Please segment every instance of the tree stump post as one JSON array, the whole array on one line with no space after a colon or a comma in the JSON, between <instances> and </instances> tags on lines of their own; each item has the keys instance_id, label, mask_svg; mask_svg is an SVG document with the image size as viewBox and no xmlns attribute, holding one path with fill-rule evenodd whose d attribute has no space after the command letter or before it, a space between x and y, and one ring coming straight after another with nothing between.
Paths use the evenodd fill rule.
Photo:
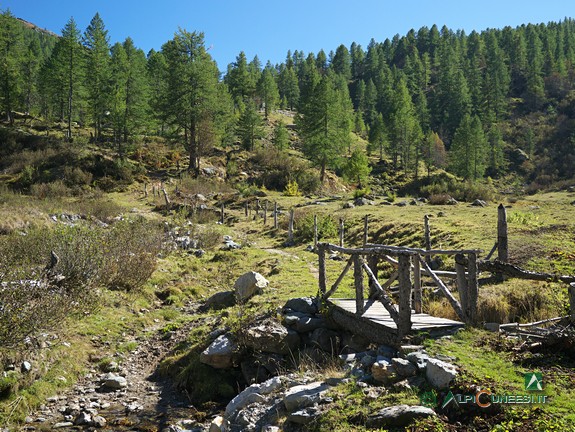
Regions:
<instances>
[{"instance_id":1,"label":"tree stump post","mask_svg":"<svg viewBox=\"0 0 575 432\"><path fill-rule=\"evenodd\" d=\"M256 198L256 202L255 213L254 220L256 220L259 216L260 206L260 202L259 197L257 200Z\"/></svg>"},{"instance_id":2,"label":"tree stump post","mask_svg":"<svg viewBox=\"0 0 575 432\"><path fill-rule=\"evenodd\" d=\"M263 216L264 220L264 225L267 225L267 221L268 205L268 201L266 200L264 204L264 212Z\"/></svg>"},{"instance_id":3,"label":"tree stump post","mask_svg":"<svg viewBox=\"0 0 575 432\"><path fill-rule=\"evenodd\" d=\"M368 242L368 215L365 215L364 218L364 223L363 240L363 244L364 248L367 244Z\"/></svg>"},{"instance_id":4,"label":"tree stump post","mask_svg":"<svg viewBox=\"0 0 575 432\"><path fill-rule=\"evenodd\" d=\"M411 328L411 289L412 289L410 273L411 263L411 257L407 254L400 254L398 257L398 264L399 300L399 319L397 325L399 339L403 338L404 336L408 334Z\"/></svg>"},{"instance_id":5,"label":"tree stump post","mask_svg":"<svg viewBox=\"0 0 575 432\"><path fill-rule=\"evenodd\" d=\"M339 223L339 245L340 247L344 247L344 222L343 218L340 218Z\"/></svg>"},{"instance_id":6,"label":"tree stump post","mask_svg":"<svg viewBox=\"0 0 575 432\"><path fill-rule=\"evenodd\" d=\"M146 199L148 196L148 185L145 181L144 186L144 195Z\"/></svg>"},{"instance_id":7,"label":"tree stump post","mask_svg":"<svg viewBox=\"0 0 575 432\"><path fill-rule=\"evenodd\" d=\"M361 256L357 253L354 257L354 282L356 297L356 315L359 316L363 315L364 311L364 286L362 265L361 260Z\"/></svg>"},{"instance_id":8,"label":"tree stump post","mask_svg":"<svg viewBox=\"0 0 575 432\"><path fill-rule=\"evenodd\" d=\"M421 270L420 259L416 256L412 263L413 264L414 284L414 310L416 314L422 313L422 289Z\"/></svg>"},{"instance_id":9,"label":"tree stump post","mask_svg":"<svg viewBox=\"0 0 575 432\"><path fill-rule=\"evenodd\" d=\"M424 246L426 250L431 250L431 237L430 230L429 217L426 213L426 215L424 215ZM428 265L432 264L431 263L431 257L430 255L426 255L425 260Z\"/></svg>"},{"instance_id":10,"label":"tree stump post","mask_svg":"<svg viewBox=\"0 0 575 432\"><path fill-rule=\"evenodd\" d=\"M166 188L162 188L161 190L163 194L165 202L166 208L169 209L170 207L170 201L167 193L165 189Z\"/></svg>"},{"instance_id":11,"label":"tree stump post","mask_svg":"<svg viewBox=\"0 0 575 432\"><path fill-rule=\"evenodd\" d=\"M220 223L223 225L225 221L225 204L223 203L221 203L220 216Z\"/></svg>"},{"instance_id":12,"label":"tree stump post","mask_svg":"<svg viewBox=\"0 0 575 432\"><path fill-rule=\"evenodd\" d=\"M249 203L250 202L246 201L244 206L244 210L245 216L247 219L249 215Z\"/></svg>"}]
</instances>

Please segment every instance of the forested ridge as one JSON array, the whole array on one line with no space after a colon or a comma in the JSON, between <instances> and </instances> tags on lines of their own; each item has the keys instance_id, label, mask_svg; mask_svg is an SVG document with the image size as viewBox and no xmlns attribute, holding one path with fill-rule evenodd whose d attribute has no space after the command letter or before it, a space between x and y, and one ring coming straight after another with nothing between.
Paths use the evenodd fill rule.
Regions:
<instances>
[{"instance_id":1,"label":"forested ridge","mask_svg":"<svg viewBox=\"0 0 575 432\"><path fill-rule=\"evenodd\" d=\"M433 25L379 42L372 40L366 48L356 43L317 53L288 52L282 64L264 64L256 57L249 61L242 51L222 74L204 45L204 34L181 29L157 51L143 52L132 39L111 43L103 19L97 13L83 33L71 17L59 38L23 23L5 10L0 17L0 92L3 116L8 129L18 116L65 124L66 139L73 141L77 127L90 128L93 143L112 143L120 158L136 150L144 137L156 136L181 146L186 151L190 171L198 175L202 160L214 146L226 148L240 142L249 153L262 145L264 121L277 109L294 111L297 139L290 141L318 168L321 181L329 169L361 183L378 158L387 160L386 168L413 180L441 168L469 181L513 176L532 185L534 190L574 177L575 160L575 20L568 18L560 21L467 33ZM273 136L264 141L283 152L290 145L285 124L276 122ZM363 138L368 145L357 146L358 139ZM6 155L11 150L5 146L1 153Z\"/></svg>"}]
</instances>

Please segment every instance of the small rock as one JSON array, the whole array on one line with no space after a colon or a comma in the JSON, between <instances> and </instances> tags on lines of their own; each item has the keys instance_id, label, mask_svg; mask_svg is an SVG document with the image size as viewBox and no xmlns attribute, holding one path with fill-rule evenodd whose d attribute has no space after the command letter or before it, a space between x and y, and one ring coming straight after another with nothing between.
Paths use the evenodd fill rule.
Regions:
<instances>
[{"instance_id":1,"label":"small rock","mask_svg":"<svg viewBox=\"0 0 575 432\"><path fill-rule=\"evenodd\" d=\"M23 361L20 367L21 372L24 373L28 373L31 371L32 367L31 363L27 361Z\"/></svg>"},{"instance_id":2,"label":"small rock","mask_svg":"<svg viewBox=\"0 0 575 432\"><path fill-rule=\"evenodd\" d=\"M287 301L283 309L288 309L310 315L312 315L318 312L318 308L317 305L312 298L308 297L303 297L299 298L293 298Z\"/></svg>"},{"instance_id":3,"label":"small rock","mask_svg":"<svg viewBox=\"0 0 575 432\"><path fill-rule=\"evenodd\" d=\"M106 419L103 416L97 415L92 418L92 425L98 428L103 428L105 427L107 423Z\"/></svg>"},{"instance_id":4,"label":"small rock","mask_svg":"<svg viewBox=\"0 0 575 432\"><path fill-rule=\"evenodd\" d=\"M237 348L235 341L228 335L221 335L214 340L210 346L200 354L200 362L211 366L218 369L230 368L234 365L235 355Z\"/></svg>"},{"instance_id":5,"label":"small rock","mask_svg":"<svg viewBox=\"0 0 575 432\"><path fill-rule=\"evenodd\" d=\"M413 352L421 351L425 348L421 345L402 345L400 348L399 352L405 355L409 354Z\"/></svg>"},{"instance_id":6,"label":"small rock","mask_svg":"<svg viewBox=\"0 0 575 432\"><path fill-rule=\"evenodd\" d=\"M487 205L488 204L484 201L479 199L475 199L471 205L471 206L480 207L486 207Z\"/></svg>"},{"instance_id":7,"label":"small rock","mask_svg":"<svg viewBox=\"0 0 575 432\"><path fill-rule=\"evenodd\" d=\"M291 412L311 406L320 401L322 394L326 392L330 387L329 385L323 382L315 382L313 383L304 385L300 385L293 387L286 392L283 402L288 412Z\"/></svg>"},{"instance_id":8,"label":"small rock","mask_svg":"<svg viewBox=\"0 0 575 432\"><path fill-rule=\"evenodd\" d=\"M114 390L118 390L127 387L127 381L124 377L117 375L113 373L108 373L102 378L101 382L103 387L109 389Z\"/></svg>"},{"instance_id":9,"label":"small rock","mask_svg":"<svg viewBox=\"0 0 575 432\"><path fill-rule=\"evenodd\" d=\"M223 430L224 424L224 418L221 416L216 416L212 421L209 428L209 432L220 432Z\"/></svg>"},{"instance_id":10,"label":"small rock","mask_svg":"<svg viewBox=\"0 0 575 432\"><path fill-rule=\"evenodd\" d=\"M500 324L499 323L491 322L488 322L484 323L484 328L489 331L494 332L499 332L500 328Z\"/></svg>"},{"instance_id":11,"label":"small rock","mask_svg":"<svg viewBox=\"0 0 575 432\"><path fill-rule=\"evenodd\" d=\"M348 202L343 205L343 206L344 209L348 209L355 208L355 205L353 203L349 202Z\"/></svg>"},{"instance_id":12,"label":"small rock","mask_svg":"<svg viewBox=\"0 0 575 432\"><path fill-rule=\"evenodd\" d=\"M425 369L427 365L427 361L429 360L429 356L425 353L421 351L418 351L407 354L407 359L415 365L420 370L425 370Z\"/></svg>"},{"instance_id":13,"label":"small rock","mask_svg":"<svg viewBox=\"0 0 575 432\"><path fill-rule=\"evenodd\" d=\"M74 423L76 425L90 425L92 422L92 416L86 412L82 412L75 418Z\"/></svg>"},{"instance_id":14,"label":"small rock","mask_svg":"<svg viewBox=\"0 0 575 432\"><path fill-rule=\"evenodd\" d=\"M309 407L302 410L296 411L288 414L287 420L294 423L304 425L311 423L314 419L318 417L320 411L318 407L314 406L315 407Z\"/></svg>"},{"instance_id":15,"label":"small rock","mask_svg":"<svg viewBox=\"0 0 575 432\"><path fill-rule=\"evenodd\" d=\"M238 301L241 302L245 301L254 295L258 292L267 287L269 282L260 274L253 271L251 271L244 274L237 279L234 285L234 290Z\"/></svg>"},{"instance_id":16,"label":"small rock","mask_svg":"<svg viewBox=\"0 0 575 432\"><path fill-rule=\"evenodd\" d=\"M262 427L261 432L280 432L280 428L277 426L267 425Z\"/></svg>"},{"instance_id":17,"label":"small rock","mask_svg":"<svg viewBox=\"0 0 575 432\"><path fill-rule=\"evenodd\" d=\"M371 368L371 372L373 379L384 384L388 384L397 381L398 378L396 369L394 365L382 364L378 363L374 363Z\"/></svg>"},{"instance_id":18,"label":"small rock","mask_svg":"<svg viewBox=\"0 0 575 432\"><path fill-rule=\"evenodd\" d=\"M58 429L70 427L73 427L74 425L72 422L68 421L66 422L61 422L57 423L52 426L53 429Z\"/></svg>"}]
</instances>

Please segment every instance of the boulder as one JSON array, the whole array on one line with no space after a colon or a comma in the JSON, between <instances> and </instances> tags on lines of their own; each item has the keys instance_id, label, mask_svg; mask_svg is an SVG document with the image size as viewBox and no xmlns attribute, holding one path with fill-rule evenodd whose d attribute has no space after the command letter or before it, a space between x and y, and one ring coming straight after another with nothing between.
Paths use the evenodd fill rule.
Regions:
<instances>
[{"instance_id":1,"label":"boulder","mask_svg":"<svg viewBox=\"0 0 575 432\"><path fill-rule=\"evenodd\" d=\"M425 370L427 365L427 361L429 360L429 357L425 352L421 351L416 351L414 352L408 353L406 356L408 360L414 364L419 370Z\"/></svg>"},{"instance_id":2,"label":"boulder","mask_svg":"<svg viewBox=\"0 0 575 432\"><path fill-rule=\"evenodd\" d=\"M486 207L487 205L488 204L484 201L479 199L477 199L472 202L471 206L480 207Z\"/></svg>"},{"instance_id":3,"label":"boulder","mask_svg":"<svg viewBox=\"0 0 575 432\"><path fill-rule=\"evenodd\" d=\"M313 405L319 402L322 396L330 387L329 385L323 382L315 382L310 384L295 386L288 390L285 395L283 401L288 412L293 412Z\"/></svg>"},{"instance_id":4,"label":"boulder","mask_svg":"<svg viewBox=\"0 0 575 432\"><path fill-rule=\"evenodd\" d=\"M306 425L310 423L319 416L320 412L319 408L316 406L311 406L313 407L308 407L301 410L296 411L292 413L288 414L287 420L293 423L304 425Z\"/></svg>"},{"instance_id":5,"label":"boulder","mask_svg":"<svg viewBox=\"0 0 575 432\"><path fill-rule=\"evenodd\" d=\"M449 387L450 383L454 380L457 375L456 367L452 364L433 358L427 360L426 376L431 386L437 389L445 389Z\"/></svg>"},{"instance_id":6,"label":"boulder","mask_svg":"<svg viewBox=\"0 0 575 432\"><path fill-rule=\"evenodd\" d=\"M367 420L366 425L369 428L405 427L415 420L437 415L431 408L420 406L397 405L397 406L386 407L374 415L370 416Z\"/></svg>"},{"instance_id":7,"label":"boulder","mask_svg":"<svg viewBox=\"0 0 575 432\"><path fill-rule=\"evenodd\" d=\"M234 291L225 291L216 293L207 299L201 307L201 311L212 310L219 310L233 306L236 304L236 295Z\"/></svg>"},{"instance_id":8,"label":"boulder","mask_svg":"<svg viewBox=\"0 0 575 432\"><path fill-rule=\"evenodd\" d=\"M236 357L237 346L234 340L227 334L218 337L213 341L211 345L202 352L200 356L200 362L211 366L217 369L233 368Z\"/></svg>"},{"instance_id":9,"label":"boulder","mask_svg":"<svg viewBox=\"0 0 575 432\"><path fill-rule=\"evenodd\" d=\"M386 384L392 383L398 380L397 372L394 365L390 364L386 364L382 362L375 362L371 367L371 372L373 379L381 383Z\"/></svg>"},{"instance_id":10,"label":"boulder","mask_svg":"<svg viewBox=\"0 0 575 432\"><path fill-rule=\"evenodd\" d=\"M413 376L417 374L418 368L408 360L401 358L392 358L392 365L394 365L397 373L400 377L404 378Z\"/></svg>"},{"instance_id":11,"label":"boulder","mask_svg":"<svg viewBox=\"0 0 575 432\"><path fill-rule=\"evenodd\" d=\"M357 206L371 205L375 205L374 201L372 201L364 197L360 197L356 199L355 198L354 204Z\"/></svg>"},{"instance_id":12,"label":"boulder","mask_svg":"<svg viewBox=\"0 0 575 432\"><path fill-rule=\"evenodd\" d=\"M308 297L303 297L299 298L293 298L287 301L283 309L288 309L305 314L312 315L318 312L318 308L317 305L312 298Z\"/></svg>"},{"instance_id":13,"label":"boulder","mask_svg":"<svg viewBox=\"0 0 575 432\"><path fill-rule=\"evenodd\" d=\"M231 400L226 407L224 416L228 418L251 403L258 402L266 399L262 397L279 389L282 384L281 377L274 377L260 384L253 384L245 389Z\"/></svg>"},{"instance_id":14,"label":"boulder","mask_svg":"<svg viewBox=\"0 0 575 432\"><path fill-rule=\"evenodd\" d=\"M340 350L341 340L341 336L335 331L324 328L318 328L313 331L310 337L312 343L317 347L323 351L330 353L338 353Z\"/></svg>"},{"instance_id":15,"label":"boulder","mask_svg":"<svg viewBox=\"0 0 575 432\"><path fill-rule=\"evenodd\" d=\"M212 421L209 428L208 432L222 432L224 429L224 418L221 416L216 416Z\"/></svg>"},{"instance_id":16,"label":"boulder","mask_svg":"<svg viewBox=\"0 0 575 432\"><path fill-rule=\"evenodd\" d=\"M289 329L270 319L269 319L247 329L244 341L245 345L255 350L280 354L287 354L293 351L299 345L300 341L299 335L296 331Z\"/></svg>"},{"instance_id":17,"label":"boulder","mask_svg":"<svg viewBox=\"0 0 575 432\"><path fill-rule=\"evenodd\" d=\"M261 274L251 271L244 274L237 279L234 285L234 289L236 297L238 302L242 302L245 301L260 291L268 286L268 282Z\"/></svg>"}]
</instances>

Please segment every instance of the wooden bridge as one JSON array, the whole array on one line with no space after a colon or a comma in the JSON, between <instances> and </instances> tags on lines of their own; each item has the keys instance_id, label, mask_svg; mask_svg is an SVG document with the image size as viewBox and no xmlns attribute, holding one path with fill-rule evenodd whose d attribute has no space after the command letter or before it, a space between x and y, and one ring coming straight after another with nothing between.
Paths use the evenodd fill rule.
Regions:
<instances>
[{"instance_id":1,"label":"wooden bridge","mask_svg":"<svg viewBox=\"0 0 575 432\"><path fill-rule=\"evenodd\" d=\"M330 313L333 320L352 331L378 343L397 344L412 331L422 331L433 332L456 328L475 323L477 314L478 280L477 250L431 250L368 244L361 248L351 249L327 243L317 243L317 249L319 260L319 289L323 300L329 302L331 308ZM422 277L430 278L452 306L460 321L441 318L422 313ZM344 268L329 290L327 288L326 255L335 252L349 256ZM353 266L355 293L355 299L332 298L341 282ZM437 255L453 256L455 261L455 272L435 271L430 268L430 258ZM378 264L382 260L392 265L395 269L386 282L380 283L378 279ZM440 277L455 278L460 300L455 298ZM397 280L398 286L398 301L396 305L392 298L390 288ZM365 275L368 279L369 295L365 295Z\"/></svg>"}]
</instances>

